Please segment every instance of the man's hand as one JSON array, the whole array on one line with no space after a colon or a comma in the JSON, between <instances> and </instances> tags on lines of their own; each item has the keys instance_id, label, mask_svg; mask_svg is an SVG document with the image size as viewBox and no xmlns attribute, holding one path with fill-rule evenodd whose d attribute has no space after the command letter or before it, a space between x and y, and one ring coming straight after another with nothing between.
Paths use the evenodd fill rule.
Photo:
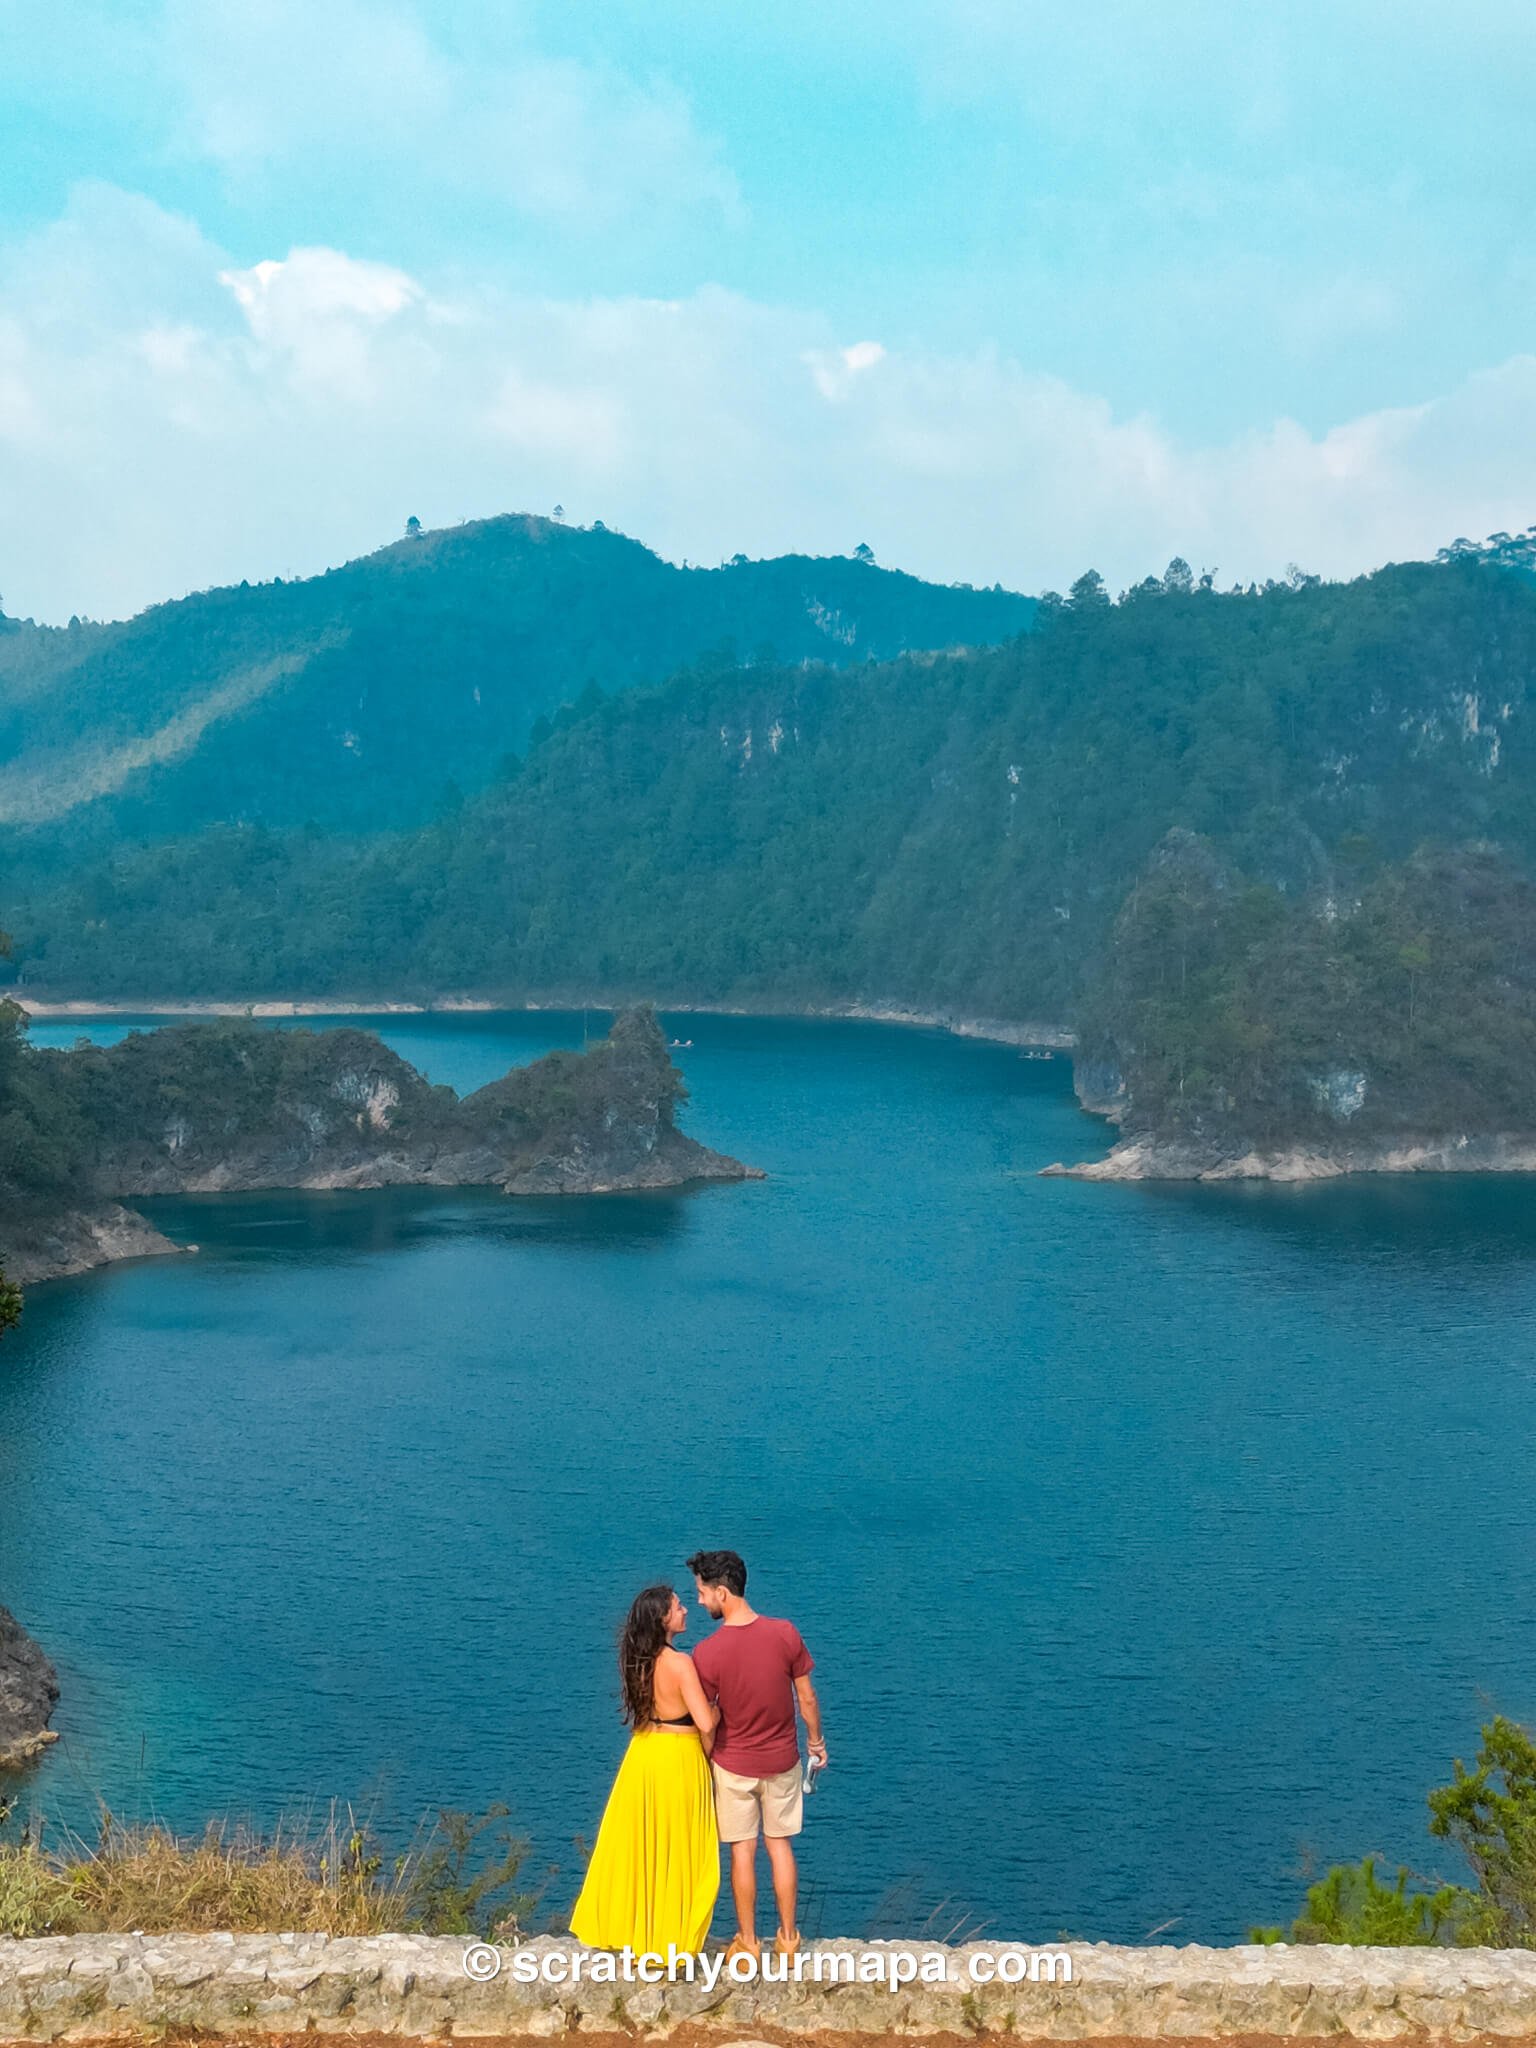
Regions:
<instances>
[{"instance_id":1,"label":"man's hand","mask_svg":"<svg viewBox=\"0 0 1536 2048\"><path fill-rule=\"evenodd\" d=\"M805 1724L808 1751L823 1766L826 1761L826 1746L823 1738L819 1702L809 1675L803 1674L794 1678L794 1687L801 1716Z\"/></svg>"}]
</instances>

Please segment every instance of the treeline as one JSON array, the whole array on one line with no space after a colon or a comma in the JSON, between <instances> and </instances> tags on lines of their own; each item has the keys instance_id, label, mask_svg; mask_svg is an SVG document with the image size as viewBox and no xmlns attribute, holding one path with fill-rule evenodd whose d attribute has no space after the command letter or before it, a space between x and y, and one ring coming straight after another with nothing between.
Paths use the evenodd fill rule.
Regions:
<instances>
[{"instance_id":1,"label":"treeline","mask_svg":"<svg viewBox=\"0 0 1536 2048\"><path fill-rule=\"evenodd\" d=\"M319 577L210 590L118 623L49 630L0 619L0 824L13 827L11 855L36 869L75 864L86 851L240 822L277 829L401 831L447 813L502 772L561 711L668 675L709 649L738 664L770 657L852 664L917 648L994 642L1028 627L1035 601L1011 592L932 585L853 556L732 562L720 568L678 568L623 534L508 516L410 537Z\"/></svg>"},{"instance_id":2,"label":"treeline","mask_svg":"<svg viewBox=\"0 0 1536 2048\"><path fill-rule=\"evenodd\" d=\"M1080 1025L1085 1051L1100 1069L1118 1069L1127 1095L1121 1135L1260 1144L1340 1136L1415 1140L1462 1133L1536 1132L1536 889L1513 862L1492 845L1425 846L1403 863L1381 864L1362 841L1342 841L1327 880L1294 895L1240 873L1206 840L1175 832L1156 853L1116 921L1102 972L1084 999Z\"/></svg>"},{"instance_id":3,"label":"treeline","mask_svg":"<svg viewBox=\"0 0 1536 2048\"><path fill-rule=\"evenodd\" d=\"M1183 564L1111 605L1095 578L1042 608L1040 628L995 649L833 669L700 661L657 688L626 691L571 716L500 781L418 832L341 837L240 825L119 847L12 902L20 972L35 989L106 996L491 993L804 1003L864 998L1058 1020L1078 1017L1130 887L1171 827L1207 838L1234 867L1294 903L1349 895L1359 875L1406 861L1422 839L1499 842L1516 862L1536 851L1536 766L1525 679L1536 674L1536 583L1475 557L1392 568L1358 581L1222 594L1195 586Z\"/></svg>"}]
</instances>

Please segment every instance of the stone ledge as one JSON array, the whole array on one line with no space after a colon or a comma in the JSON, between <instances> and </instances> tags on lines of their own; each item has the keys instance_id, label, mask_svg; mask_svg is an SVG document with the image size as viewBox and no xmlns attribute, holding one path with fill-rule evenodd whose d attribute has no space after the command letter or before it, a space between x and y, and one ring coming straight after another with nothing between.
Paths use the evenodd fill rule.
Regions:
<instances>
[{"instance_id":1,"label":"stone ledge","mask_svg":"<svg viewBox=\"0 0 1536 2048\"><path fill-rule=\"evenodd\" d=\"M814 2036L1010 2036L1014 2039L1124 2041L1347 2037L1354 2040L1536 2041L1536 1952L1440 1949L1390 1950L1331 1947L1135 1948L1070 1942L1037 1953L1070 1958L1072 1981L1027 1978L1031 1950L1016 1944L818 1943L810 1947L800 1983L550 1982L598 1959L571 1941L545 1938L496 1953L497 1975L477 1982L465 1970L466 1941L443 1936L204 1935L51 1937L0 1941L0 2042L120 2040L168 2032L223 2037L339 2035L516 2041L564 2034L719 2042L725 2048ZM855 1982L813 1981L816 1958ZM930 1981L890 1982L925 1963ZM1025 1981L994 1982L1001 1967ZM878 1969L884 1982L856 1981Z\"/></svg>"}]
</instances>

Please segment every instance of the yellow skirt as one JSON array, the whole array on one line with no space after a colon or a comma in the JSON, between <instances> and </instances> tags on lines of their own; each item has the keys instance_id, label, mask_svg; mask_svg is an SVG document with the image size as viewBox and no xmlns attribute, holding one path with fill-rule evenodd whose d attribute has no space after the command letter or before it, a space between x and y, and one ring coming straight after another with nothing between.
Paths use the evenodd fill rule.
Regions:
<instances>
[{"instance_id":1,"label":"yellow skirt","mask_svg":"<svg viewBox=\"0 0 1536 2048\"><path fill-rule=\"evenodd\" d=\"M664 1956L670 1944L693 1954L703 1949L720 1884L719 1847L710 1768L697 1737L693 1733L651 1730L632 1735L607 1804L581 1892L571 1916L572 1933L588 1947L655 1952Z\"/></svg>"}]
</instances>

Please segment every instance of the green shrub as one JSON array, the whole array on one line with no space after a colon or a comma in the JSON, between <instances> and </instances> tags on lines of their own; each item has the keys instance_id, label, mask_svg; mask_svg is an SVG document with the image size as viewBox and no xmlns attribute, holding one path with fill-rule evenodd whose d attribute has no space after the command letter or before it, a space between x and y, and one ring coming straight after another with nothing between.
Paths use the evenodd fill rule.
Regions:
<instances>
[{"instance_id":1,"label":"green shrub","mask_svg":"<svg viewBox=\"0 0 1536 2048\"><path fill-rule=\"evenodd\" d=\"M1286 1940L1300 1944L1328 1943L1377 1946L1431 1945L1454 1937L1451 1932L1472 1896L1454 1885L1445 1885L1433 1892L1409 1890L1410 1872L1400 1868L1394 1884L1384 1884L1376 1875L1376 1857L1366 1856L1359 1864L1336 1866L1307 1890L1305 1906L1287 1934L1279 1928L1253 1929L1252 1939L1266 1944Z\"/></svg>"},{"instance_id":2,"label":"green shrub","mask_svg":"<svg viewBox=\"0 0 1536 2048\"><path fill-rule=\"evenodd\" d=\"M1493 1946L1536 1948L1536 1744L1525 1730L1500 1715L1483 1728L1476 1769L1470 1772L1456 1759L1453 1783L1430 1794L1431 1833L1455 1843L1463 1851L1479 1883L1463 1939Z\"/></svg>"}]
</instances>

